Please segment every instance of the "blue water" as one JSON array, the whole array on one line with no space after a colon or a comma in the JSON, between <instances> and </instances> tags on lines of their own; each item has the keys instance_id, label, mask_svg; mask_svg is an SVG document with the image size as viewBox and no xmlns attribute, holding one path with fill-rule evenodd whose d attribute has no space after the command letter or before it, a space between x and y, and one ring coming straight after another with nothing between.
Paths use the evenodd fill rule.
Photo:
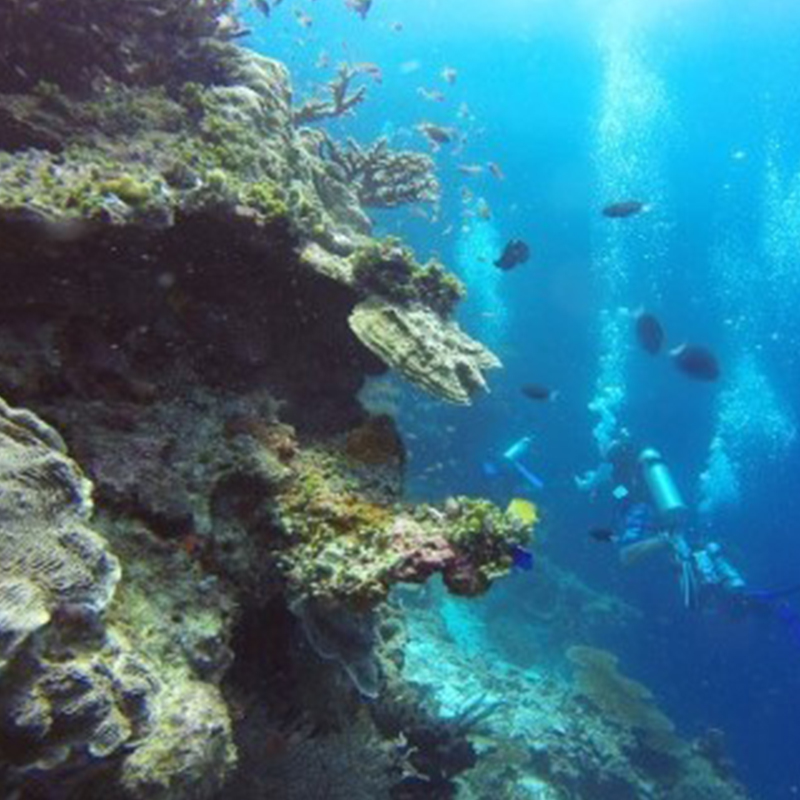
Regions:
<instances>
[{"instance_id":1,"label":"blue water","mask_svg":"<svg viewBox=\"0 0 800 800\"><path fill-rule=\"evenodd\" d=\"M461 156L443 149L436 157L444 194L434 222L403 209L374 214L378 233L402 234L424 258L435 253L467 281L471 294L458 313L461 324L501 355L505 369L491 376L491 392L469 408L450 408L405 388L391 391L411 453L409 487L412 496L437 499L458 493L486 494L505 504L508 494L487 479L480 465L526 433L536 437L530 463L547 484L534 498L544 511L540 548L593 587L618 594L644 614L607 645L621 655L626 671L647 683L687 735L711 726L724 729L740 775L756 798L789 798L800 792L796 745L800 732L800 651L781 624L766 620L740 622L687 612L681 605L675 575L665 560L623 572L612 550L588 541L586 530L611 521L612 501L606 496L593 501L575 489L573 476L597 465L603 444L625 426L639 442L662 450L693 512L690 536L714 536L754 588L800 584L798 409L797 355L800 351L800 7L796 0L640 0L593 2L548 0L377 0L365 22L334 0L284 1L267 23L253 11L248 44L289 64L300 99L332 73L315 65L324 50L332 62L377 62L385 75L353 117L326 124L333 134L368 141L386 134L397 147L427 148L412 127L424 119L470 132ZM653 360L634 346L622 309L643 305L659 313L671 345L694 339L713 347L722 361L723 380L713 385L689 382L664 359ZM526 239L533 251L532 261L507 274L490 266L508 238ZM622 222L603 219L598 211L606 202L636 197L652 205L648 213ZM560 391L556 402L536 405L519 394L523 382L541 382ZM456 163L499 163L506 177L464 177ZM464 215L463 186L492 209L489 221ZM309 30L298 25L292 10L300 7L315 20ZM444 103L425 101L419 87L444 92ZM453 87L439 77L446 65L459 71ZM475 119L464 121L456 113L464 102ZM536 573L512 584L522 594ZM606 426L598 428L598 404L606 411Z\"/></svg>"}]
</instances>

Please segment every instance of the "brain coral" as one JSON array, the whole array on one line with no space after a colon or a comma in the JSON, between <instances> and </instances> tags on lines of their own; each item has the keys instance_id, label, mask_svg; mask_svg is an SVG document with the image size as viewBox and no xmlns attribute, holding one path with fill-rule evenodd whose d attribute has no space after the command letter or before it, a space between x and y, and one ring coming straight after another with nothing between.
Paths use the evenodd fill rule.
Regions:
<instances>
[{"instance_id":1,"label":"brain coral","mask_svg":"<svg viewBox=\"0 0 800 800\"><path fill-rule=\"evenodd\" d=\"M12 409L0 398L0 521L0 675L8 662L32 634L48 624L54 615L66 610L96 615L109 604L120 576L119 561L106 550L103 539L91 530L86 523L91 512L90 483L66 454L64 444L56 432L29 412Z\"/></svg>"}]
</instances>

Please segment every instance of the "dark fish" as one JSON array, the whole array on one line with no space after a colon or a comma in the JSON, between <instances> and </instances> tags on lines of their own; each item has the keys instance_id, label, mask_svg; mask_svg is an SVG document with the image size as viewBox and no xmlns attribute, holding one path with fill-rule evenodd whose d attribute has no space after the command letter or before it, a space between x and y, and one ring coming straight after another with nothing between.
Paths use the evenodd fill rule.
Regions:
<instances>
[{"instance_id":1,"label":"dark fish","mask_svg":"<svg viewBox=\"0 0 800 800\"><path fill-rule=\"evenodd\" d=\"M531 383L522 385L521 390L522 394L532 400L541 401L545 401L553 399L557 396L557 392L553 392L550 388L540 384Z\"/></svg>"},{"instance_id":2,"label":"dark fish","mask_svg":"<svg viewBox=\"0 0 800 800\"><path fill-rule=\"evenodd\" d=\"M440 145L448 144L453 141L456 132L451 128L447 128L430 123L421 123L416 126L417 130L426 137L436 151Z\"/></svg>"},{"instance_id":3,"label":"dark fish","mask_svg":"<svg viewBox=\"0 0 800 800\"><path fill-rule=\"evenodd\" d=\"M615 539L615 534L612 529L603 527L595 527L589 530L589 537L599 542L610 543Z\"/></svg>"},{"instance_id":4,"label":"dark fish","mask_svg":"<svg viewBox=\"0 0 800 800\"><path fill-rule=\"evenodd\" d=\"M372 0L346 0L346 6L357 13L362 19L366 19L372 5Z\"/></svg>"},{"instance_id":5,"label":"dark fish","mask_svg":"<svg viewBox=\"0 0 800 800\"><path fill-rule=\"evenodd\" d=\"M648 353L652 355L657 355L661 350L664 340L664 332L659 320L652 314L640 309L635 316L635 333L638 341L642 348Z\"/></svg>"},{"instance_id":6,"label":"dark fish","mask_svg":"<svg viewBox=\"0 0 800 800\"><path fill-rule=\"evenodd\" d=\"M495 266L504 271L508 271L520 264L527 262L530 256L530 248L526 243L518 239L514 239L507 243L500 258L494 262Z\"/></svg>"},{"instance_id":7,"label":"dark fish","mask_svg":"<svg viewBox=\"0 0 800 800\"><path fill-rule=\"evenodd\" d=\"M710 382L717 381L721 373L719 363L715 355L707 348L701 345L689 344L684 344L668 352L670 357L677 368L688 376L696 380Z\"/></svg>"},{"instance_id":8,"label":"dark fish","mask_svg":"<svg viewBox=\"0 0 800 800\"><path fill-rule=\"evenodd\" d=\"M521 570L528 571L532 570L534 564L532 552L516 544L511 546L511 554L513 565Z\"/></svg>"},{"instance_id":9,"label":"dark fish","mask_svg":"<svg viewBox=\"0 0 800 800\"><path fill-rule=\"evenodd\" d=\"M646 206L643 202L634 200L628 200L610 204L603 208L602 213L605 216L611 218L626 218L640 213L645 210Z\"/></svg>"}]
</instances>

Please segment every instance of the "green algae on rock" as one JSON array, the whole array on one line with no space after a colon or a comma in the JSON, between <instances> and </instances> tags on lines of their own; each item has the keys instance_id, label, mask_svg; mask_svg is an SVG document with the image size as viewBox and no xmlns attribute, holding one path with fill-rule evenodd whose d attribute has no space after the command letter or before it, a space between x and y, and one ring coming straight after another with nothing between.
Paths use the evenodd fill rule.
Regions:
<instances>
[{"instance_id":1,"label":"green algae on rock","mask_svg":"<svg viewBox=\"0 0 800 800\"><path fill-rule=\"evenodd\" d=\"M302 450L292 464L295 476L275 498L279 523L287 542L280 555L290 596L322 602L327 606L367 611L385 600L394 583L421 583L439 572L452 593L473 597L486 591L494 580L510 572L512 546L526 544L532 532L489 502L465 497L451 498L444 509L426 505L403 506L395 494L374 490L376 463L359 470L348 459L345 452L319 447Z\"/></svg>"}]
</instances>

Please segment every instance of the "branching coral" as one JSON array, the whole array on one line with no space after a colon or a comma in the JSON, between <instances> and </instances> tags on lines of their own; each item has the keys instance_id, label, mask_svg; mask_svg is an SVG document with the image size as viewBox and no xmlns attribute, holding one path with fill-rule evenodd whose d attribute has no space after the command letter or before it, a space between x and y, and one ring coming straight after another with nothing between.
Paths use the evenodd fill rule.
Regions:
<instances>
[{"instance_id":1,"label":"branching coral","mask_svg":"<svg viewBox=\"0 0 800 800\"><path fill-rule=\"evenodd\" d=\"M441 187L435 175L435 163L428 155L412 151L394 151L390 149L388 138L382 137L369 146L362 146L350 137L343 147L326 136L321 147L321 154L340 169L345 180L354 187L361 203L364 207L390 208L405 204L422 202L435 203L440 199Z\"/></svg>"},{"instance_id":2,"label":"branching coral","mask_svg":"<svg viewBox=\"0 0 800 800\"><path fill-rule=\"evenodd\" d=\"M303 125L319 121L328 118L340 117L352 113L355 107L361 103L366 98L367 88L363 85L351 92L351 85L355 78L365 72L361 68L342 63L338 68L336 77L323 87L330 95L329 99L310 98L294 111L293 118L295 125Z\"/></svg>"}]
</instances>

